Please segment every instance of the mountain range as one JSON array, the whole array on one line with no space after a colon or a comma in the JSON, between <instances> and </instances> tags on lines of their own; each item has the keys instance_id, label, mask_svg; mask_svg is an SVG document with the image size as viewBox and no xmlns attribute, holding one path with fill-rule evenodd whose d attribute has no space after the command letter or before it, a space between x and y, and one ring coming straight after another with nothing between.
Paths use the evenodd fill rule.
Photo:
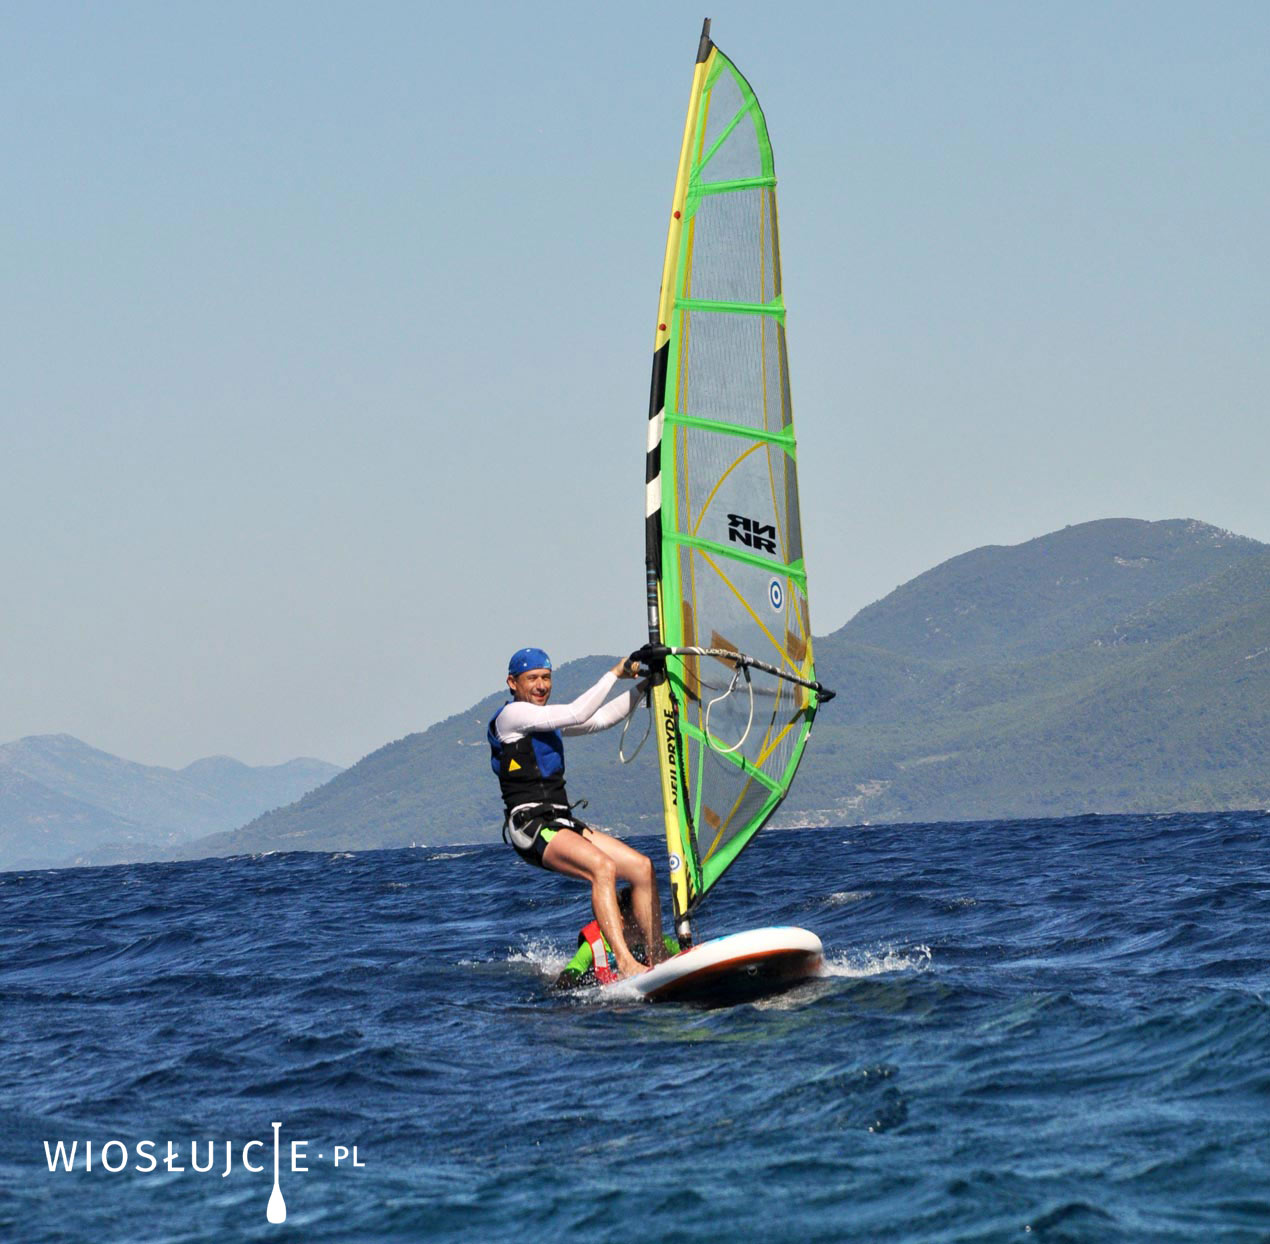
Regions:
<instances>
[{"instance_id":1,"label":"mountain range","mask_svg":"<svg viewBox=\"0 0 1270 1244\"><path fill-rule=\"evenodd\" d=\"M1073 526L1013 547L989 546L955 557L903 585L815 644L818 676L840 694L820 712L796 785L776 820L777 825L1010 818L1093 812L1140 812L1260 807L1270 804L1270 546L1197 521L1108 519ZM486 723L506 697L501 688L459 714L385 746L290 806L179 849L182 854L222 854L273 849L347 849L497 839L502 812L484 738ZM569 746L570 795L589 798L588 820L629 832L652 832L660 827L655 749L646 746L631 765L619 765L615 732ZM556 699L576 696L616 660L606 654L569 662L556 672ZM637 717L627 752L644 728Z\"/></svg>"},{"instance_id":2,"label":"mountain range","mask_svg":"<svg viewBox=\"0 0 1270 1244\"><path fill-rule=\"evenodd\" d=\"M994 819L1104 812L1159 812L1265 807L1270 803L1270 546L1193 520L1106 519L1070 527L1018 545L977 548L917 576L815 643L818 677L840 694L820 711L794 790L777 814L776 825ZM63 735L32 737L0 747L0 869L295 849L340 850L497 839L502 812L485 740L486 725L506 696L495 675L490 695L430 728L387 744L346 770L312 759L259 769L219 756L176 770L132 764ZM645 746L630 765L617 763L617 731L569 745L569 793L589 799L588 821L629 833L656 832L661 822L654 746ZM570 661L556 671L555 699L572 699L614 664L614 654ZM630 754L648 721L637 713L624 749Z\"/></svg>"},{"instance_id":3,"label":"mountain range","mask_svg":"<svg viewBox=\"0 0 1270 1244\"><path fill-rule=\"evenodd\" d=\"M180 770L137 764L96 749L68 734L32 736L0 746L0 870L160 858L182 843L243 824L269 809L287 805L340 772L340 767L317 760L297 759L278 766L252 767L222 755L199 760Z\"/></svg>"}]
</instances>

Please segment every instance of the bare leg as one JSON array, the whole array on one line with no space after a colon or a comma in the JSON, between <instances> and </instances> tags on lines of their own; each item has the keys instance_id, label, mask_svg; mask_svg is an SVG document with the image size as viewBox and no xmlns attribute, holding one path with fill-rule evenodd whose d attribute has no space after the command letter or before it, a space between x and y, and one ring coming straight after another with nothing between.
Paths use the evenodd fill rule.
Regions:
<instances>
[{"instance_id":1,"label":"bare leg","mask_svg":"<svg viewBox=\"0 0 1270 1244\"><path fill-rule=\"evenodd\" d=\"M655 870L650 860L640 852L608 834L589 828L583 832L587 841L597 847L613 860L619 877L632 883L632 911L643 935L649 966L655 965L667 958L661 931L661 910Z\"/></svg>"},{"instance_id":2,"label":"bare leg","mask_svg":"<svg viewBox=\"0 0 1270 1244\"><path fill-rule=\"evenodd\" d=\"M592 906L604 937L613 949L620 976L631 976L647 969L635 959L623 935L622 922L616 899L616 879L620 874L618 865L608 853L592 842L571 830L563 830L554 836L543 854L543 863L552 870L591 882Z\"/></svg>"}]
</instances>

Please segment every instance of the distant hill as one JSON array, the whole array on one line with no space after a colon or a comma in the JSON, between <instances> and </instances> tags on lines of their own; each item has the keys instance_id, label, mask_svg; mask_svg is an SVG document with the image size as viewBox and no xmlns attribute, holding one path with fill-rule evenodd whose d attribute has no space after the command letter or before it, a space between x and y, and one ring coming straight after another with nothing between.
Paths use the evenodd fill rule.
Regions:
<instances>
[{"instance_id":1,"label":"distant hill","mask_svg":"<svg viewBox=\"0 0 1270 1244\"><path fill-rule=\"evenodd\" d=\"M937 567L868 609L819 645L818 657L848 691L817 721L817 762L804 768L795 797L804 809L835 807L852 819L923 820L1095 812L1197 810L1267 805L1270 795L1270 547L1193 521L1141 522L1110 520L1074 527L1011 549L984 549Z\"/></svg>"},{"instance_id":2,"label":"distant hill","mask_svg":"<svg viewBox=\"0 0 1270 1244\"><path fill-rule=\"evenodd\" d=\"M243 823L269 808L285 805L338 773L340 767L316 760L298 759L279 766L251 767L226 757L205 758L179 770L137 764L98 750L65 734L28 737L0 747L0 870L156 857L178 843Z\"/></svg>"},{"instance_id":3,"label":"distant hill","mask_svg":"<svg viewBox=\"0 0 1270 1244\"><path fill-rule=\"evenodd\" d=\"M841 629L815 641L820 677L840 694L819 716L794 792L778 815L778 824L1034 816L1082 812L1202 810L1270 804L1270 546L1191 520L1110 519L1073 526L1018 546L981 548L937 566L864 610ZM484 740L485 725L504 696L498 691L460 714L386 746L294 804L183 849L190 855L287 848L332 849L485 840L498 837L499 802ZM654 750L648 745L629 767L616 764L616 732L572 743L568 755L571 795L590 797L594 823L645 833L660 825ZM557 698L570 698L595 680L616 658L597 655L557 670ZM647 718L634 719L628 753Z\"/></svg>"},{"instance_id":4,"label":"distant hill","mask_svg":"<svg viewBox=\"0 0 1270 1244\"><path fill-rule=\"evenodd\" d=\"M977 664L1039 656L1077 646L1110 630L1136 612L1258 558L1268 546L1192 520L1150 522L1128 519L1110 519L1078 525L1014 546L988 546L960 555L922 574L866 608L831 637L831 644L857 643L920 659Z\"/></svg>"}]
</instances>

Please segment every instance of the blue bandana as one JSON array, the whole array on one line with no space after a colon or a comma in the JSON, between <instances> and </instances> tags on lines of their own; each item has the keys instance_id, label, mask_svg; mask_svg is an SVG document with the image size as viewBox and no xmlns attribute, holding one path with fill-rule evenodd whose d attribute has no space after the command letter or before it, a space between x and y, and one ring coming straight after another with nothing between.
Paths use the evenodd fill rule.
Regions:
<instances>
[{"instance_id":1,"label":"blue bandana","mask_svg":"<svg viewBox=\"0 0 1270 1244\"><path fill-rule=\"evenodd\" d=\"M534 647L527 647L519 650L513 654L508 663L508 674L514 678L530 670L541 669L551 670L552 666L550 658L544 650Z\"/></svg>"}]
</instances>

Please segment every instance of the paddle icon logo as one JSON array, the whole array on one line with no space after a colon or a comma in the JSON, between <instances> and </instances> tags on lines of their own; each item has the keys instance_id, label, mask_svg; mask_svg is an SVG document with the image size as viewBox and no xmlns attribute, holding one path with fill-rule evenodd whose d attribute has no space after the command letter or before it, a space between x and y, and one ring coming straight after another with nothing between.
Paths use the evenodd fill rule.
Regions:
<instances>
[{"instance_id":1,"label":"paddle icon logo","mask_svg":"<svg viewBox=\"0 0 1270 1244\"><path fill-rule=\"evenodd\" d=\"M265 1174L265 1141L254 1139L241 1143L230 1140L192 1139L185 1141L144 1139L132 1142L114 1138L103 1141L77 1138L42 1141L48 1173L62 1173L148 1176L157 1173L220 1177ZM315 1161L341 1169L366 1167L355 1144L322 1144L309 1140L293 1140L284 1146L281 1137L283 1123L272 1121L273 1183L264 1212L269 1223L277 1225L286 1222L288 1207L282 1189L282 1172L296 1175L308 1172Z\"/></svg>"},{"instance_id":2,"label":"paddle icon logo","mask_svg":"<svg viewBox=\"0 0 1270 1244\"><path fill-rule=\"evenodd\" d=\"M273 1187L267 1207L266 1214L269 1223L280 1224L286 1220L286 1205L280 1189L279 1168L279 1145L281 1122L273 1122L274 1140L274 1180Z\"/></svg>"}]
</instances>

